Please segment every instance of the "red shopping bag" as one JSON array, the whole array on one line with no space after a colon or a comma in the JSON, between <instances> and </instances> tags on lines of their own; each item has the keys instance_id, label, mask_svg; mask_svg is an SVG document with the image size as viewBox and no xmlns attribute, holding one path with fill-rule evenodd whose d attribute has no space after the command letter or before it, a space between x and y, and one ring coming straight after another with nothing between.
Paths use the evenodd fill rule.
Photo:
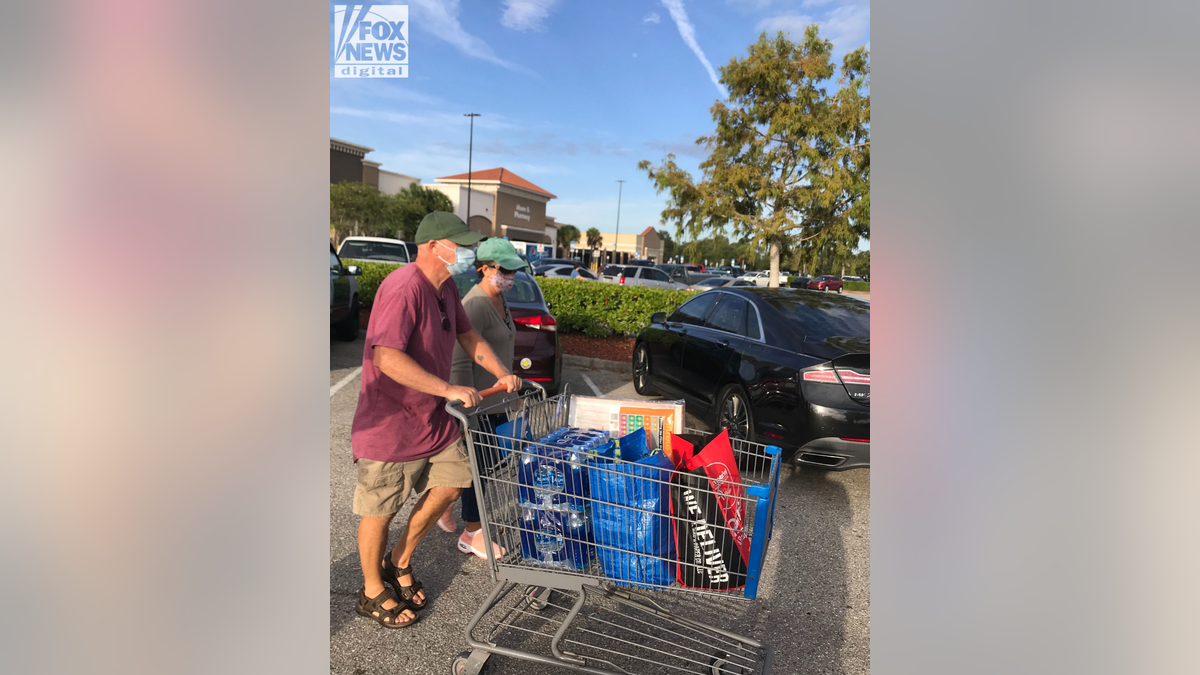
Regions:
<instances>
[{"instance_id":1,"label":"red shopping bag","mask_svg":"<svg viewBox=\"0 0 1200 675\"><path fill-rule=\"evenodd\" d=\"M672 483L672 514L675 518L675 529L677 560L677 580L686 587L725 590L744 586L748 562L748 539L745 533L745 496L727 432L723 430L710 438L688 435L672 437L673 448L678 449L682 464ZM697 445L702 447L699 453L694 451Z\"/></svg>"}]
</instances>

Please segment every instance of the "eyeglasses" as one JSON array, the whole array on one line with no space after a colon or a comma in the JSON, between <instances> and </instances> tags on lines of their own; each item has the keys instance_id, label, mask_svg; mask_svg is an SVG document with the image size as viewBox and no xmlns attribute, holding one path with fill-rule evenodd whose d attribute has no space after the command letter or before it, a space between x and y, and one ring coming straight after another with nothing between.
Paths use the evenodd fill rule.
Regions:
<instances>
[{"instance_id":1,"label":"eyeglasses","mask_svg":"<svg viewBox=\"0 0 1200 675\"><path fill-rule=\"evenodd\" d=\"M449 332L451 328L449 319L446 313L444 299L438 298L437 301L440 313L441 313L441 323L443 331Z\"/></svg>"}]
</instances>

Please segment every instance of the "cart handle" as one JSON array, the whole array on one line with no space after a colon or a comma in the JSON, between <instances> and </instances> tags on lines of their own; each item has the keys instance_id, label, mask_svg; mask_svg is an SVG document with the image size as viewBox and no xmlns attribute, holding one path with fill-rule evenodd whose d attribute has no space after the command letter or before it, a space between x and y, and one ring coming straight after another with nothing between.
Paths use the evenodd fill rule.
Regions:
<instances>
[{"instance_id":1,"label":"cart handle","mask_svg":"<svg viewBox=\"0 0 1200 675\"><path fill-rule=\"evenodd\" d=\"M465 421L465 416L462 412L462 401L457 399L448 401L445 407L448 412L461 420ZM497 384L492 387L478 392L482 398L498 393L506 391L505 385ZM540 391L544 391L544 387L538 383L526 379L522 379L522 389L532 389Z\"/></svg>"}]
</instances>

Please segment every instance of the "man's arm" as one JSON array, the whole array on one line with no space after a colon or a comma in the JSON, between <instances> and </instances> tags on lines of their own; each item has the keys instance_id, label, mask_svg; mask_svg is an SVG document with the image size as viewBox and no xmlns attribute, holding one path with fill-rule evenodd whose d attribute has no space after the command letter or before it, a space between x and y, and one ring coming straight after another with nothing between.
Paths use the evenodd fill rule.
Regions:
<instances>
[{"instance_id":1,"label":"man's arm","mask_svg":"<svg viewBox=\"0 0 1200 675\"><path fill-rule=\"evenodd\" d=\"M431 395L443 397L449 400L461 400L465 407L473 407L479 404L482 399L474 388L451 385L425 370L409 356L402 351L391 347L375 346L373 350L373 362L376 367L391 379L404 386Z\"/></svg>"},{"instance_id":2,"label":"man's arm","mask_svg":"<svg viewBox=\"0 0 1200 675\"><path fill-rule=\"evenodd\" d=\"M507 392L513 392L519 390L521 386L521 380L510 372L506 365L501 364L488 344L473 329L457 336L459 344L471 359L473 363L477 363L497 378L497 383L505 385Z\"/></svg>"}]
</instances>

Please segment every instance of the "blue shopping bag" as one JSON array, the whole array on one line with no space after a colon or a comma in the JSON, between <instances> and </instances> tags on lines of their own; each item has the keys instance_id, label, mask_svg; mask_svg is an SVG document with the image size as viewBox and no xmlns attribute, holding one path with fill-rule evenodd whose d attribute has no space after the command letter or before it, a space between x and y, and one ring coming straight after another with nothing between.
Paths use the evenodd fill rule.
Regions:
<instances>
[{"instance_id":1,"label":"blue shopping bag","mask_svg":"<svg viewBox=\"0 0 1200 675\"><path fill-rule=\"evenodd\" d=\"M589 459L590 508L596 553L606 576L621 585L650 586L668 586L674 581L670 562L674 559L674 540L670 517L670 482L674 466L662 453L648 450L645 429L639 429L617 441L620 448L620 460L606 453L593 456Z\"/></svg>"}]
</instances>

